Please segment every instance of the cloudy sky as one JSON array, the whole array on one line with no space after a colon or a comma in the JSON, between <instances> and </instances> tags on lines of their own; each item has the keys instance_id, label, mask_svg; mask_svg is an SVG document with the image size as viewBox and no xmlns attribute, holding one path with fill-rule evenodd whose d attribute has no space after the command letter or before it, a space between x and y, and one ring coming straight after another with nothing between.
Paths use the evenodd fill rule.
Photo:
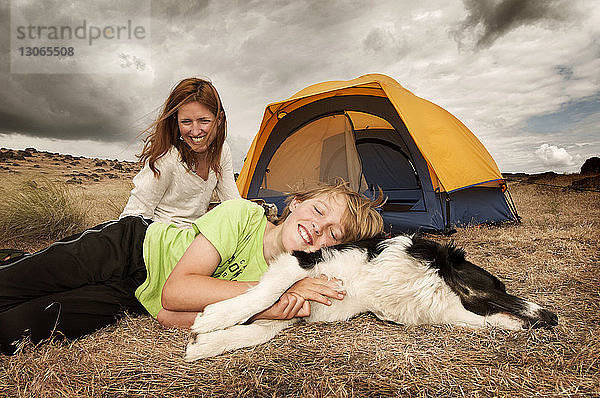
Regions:
<instances>
[{"instance_id":1,"label":"cloudy sky","mask_svg":"<svg viewBox=\"0 0 600 398\"><path fill-rule=\"evenodd\" d=\"M183 78L193 76L210 78L222 96L229 122L229 140L233 153L235 167L238 171L268 103L284 99L310 84L330 80L347 80L369 73L385 73L416 94L445 108L466 124L489 150L503 172L577 172L587 157L600 156L600 8L595 0L392 0L190 1L184 0L125 3L111 0L86 1L45 1L44 11L33 0L2 0L0 7L0 88L0 147L20 149L27 147L71 154L133 160L140 147L139 133L150 123L173 85ZM23 57L18 54L22 45L41 45L41 40L15 40L20 25L78 26L84 21L101 27L130 21L144 27L143 40L121 40L116 51L115 41L75 42L80 59L58 74L52 66L57 57ZM105 62L118 53L121 68L115 73Z\"/></svg>"}]
</instances>

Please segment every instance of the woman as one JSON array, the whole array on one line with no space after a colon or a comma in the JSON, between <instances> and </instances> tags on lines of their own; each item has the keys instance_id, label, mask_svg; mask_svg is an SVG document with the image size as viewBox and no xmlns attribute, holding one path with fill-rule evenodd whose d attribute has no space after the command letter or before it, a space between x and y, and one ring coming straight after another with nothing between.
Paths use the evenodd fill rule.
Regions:
<instances>
[{"instance_id":1,"label":"woman","mask_svg":"<svg viewBox=\"0 0 600 398\"><path fill-rule=\"evenodd\" d=\"M130 197L120 217L139 215L152 220L167 223L173 223L180 227L189 227L191 223L206 212L214 190L220 201L240 198L234 179L231 152L226 142L226 116L218 92L209 81L196 78L189 78L181 81L172 90L163 107L160 117L149 129L151 133L146 139L140 159L144 163L144 167L133 180L134 184Z\"/></svg>"},{"instance_id":2,"label":"woman","mask_svg":"<svg viewBox=\"0 0 600 398\"><path fill-rule=\"evenodd\" d=\"M165 326L190 327L197 313L207 305L239 295L255 284L271 262L283 253L296 250L315 251L322 247L371 237L381 232L384 224L376 209L383 200L372 201L352 191L344 183L294 194L288 205L285 219L274 225L267 220L262 207L244 199L226 201L195 221L190 228L179 228L174 225L151 221L138 216L130 216L104 224L58 242L46 249L14 261L0 262L0 347L3 353L14 353L14 344L27 330L35 343L47 338L54 328L69 338L76 338L110 324L125 310L134 313L149 313ZM283 319L309 315L308 299L330 305L330 299L341 299L333 281L307 278L293 285L276 304L254 318Z\"/></svg>"}]
</instances>

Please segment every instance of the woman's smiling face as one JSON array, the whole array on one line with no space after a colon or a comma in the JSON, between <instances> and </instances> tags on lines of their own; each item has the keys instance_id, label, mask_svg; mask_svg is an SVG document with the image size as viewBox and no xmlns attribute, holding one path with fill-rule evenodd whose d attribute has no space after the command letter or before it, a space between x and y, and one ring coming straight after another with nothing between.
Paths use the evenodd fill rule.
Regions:
<instances>
[{"instance_id":1,"label":"woman's smiling face","mask_svg":"<svg viewBox=\"0 0 600 398\"><path fill-rule=\"evenodd\" d=\"M290 213L283 223L282 235L281 239L285 251L290 252L295 250L299 251L312 252L326 246L330 246L342 243L342 238L344 235L344 227L342 224L342 218L347 207L342 198L338 196L321 195L314 198L299 202L294 199L290 204Z\"/></svg>"},{"instance_id":2,"label":"woman's smiling face","mask_svg":"<svg viewBox=\"0 0 600 398\"><path fill-rule=\"evenodd\" d=\"M180 134L184 142L196 153L204 153L208 148L214 139L215 133L212 128L213 124L216 123L216 116L205 106L198 102L190 102L180 107L177 114L178 124Z\"/></svg>"}]
</instances>

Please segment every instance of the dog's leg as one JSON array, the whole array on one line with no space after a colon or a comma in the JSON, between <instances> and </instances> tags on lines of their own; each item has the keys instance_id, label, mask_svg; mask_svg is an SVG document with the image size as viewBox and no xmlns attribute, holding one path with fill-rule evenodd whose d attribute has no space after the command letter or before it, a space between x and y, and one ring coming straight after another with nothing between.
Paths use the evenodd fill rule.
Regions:
<instances>
[{"instance_id":1,"label":"dog's leg","mask_svg":"<svg viewBox=\"0 0 600 398\"><path fill-rule=\"evenodd\" d=\"M495 327L514 330L522 328L523 323L515 317L500 313L487 316L478 315L466 309L458 296L451 292L441 290L436 293L435 300L420 301L416 299L396 301L390 300L371 301L368 309L381 319L407 325L430 324L449 324L474 328Z\"/></svg>"},{"instance_id":2,"label":"dog's leg","mask_svg":"<svg viewBox=\"0 0 600 398\"><path fill-rule=\"evenodd\" d=\"M556 325L558 321L556 315L534 303L503 293L505 294L495 296L495 305L506 310L486 315L483 314L479 315L470 311L458 300L444 312L444 316L447 320L446 323L460 324L475 327L496 327L511 330L518 330L529 327L539 327Z\"/></svg>"},{"instance_id":3,"label":"dog's leg","mask_svg":"<svg viewBox=\"0 0 600 398\"><path fill-rule=\"evenodd\" d=\"M296 318L291 320L258 320L248 325L236 325L223 330L218 330L211 332L197 335L194 341L188 343L185 355L185 360L189 362L199 359L219 355L231 350L258 345L266 342L273 338L277 333L298 321Z\"/></svg>"},{"instance_id":4,"label":"dog's leg","mask_svg":"<svg viewBox=\"0 0 600 398\"><path fill-rule=\"evenodd\" d=\"M271 265L258 284L243 294L233 298L209 305L205 309L203 313L199 313L191 329L197 333L205 333L235 325L244 322L254 315L266 309L276 302L287 289L297 281L307 276L308 272L300 267L296 258L291 255L284 255Z\"/></svg>"},{"instance_id":5,"label":"dog's leg","mask_svg":"<svg viewBox=\"0 0 600 398\"><path fill-rule=\"evenodd\" d=\"M519 319L506 313L498 313L485 316L476 314L464 308L462 304L458 303L456 305L450 306L444 314L442 323L445 323L474 328L495 327L511 330L518 330L523 328L524 323Z\"/></svg>"}]
</instances>

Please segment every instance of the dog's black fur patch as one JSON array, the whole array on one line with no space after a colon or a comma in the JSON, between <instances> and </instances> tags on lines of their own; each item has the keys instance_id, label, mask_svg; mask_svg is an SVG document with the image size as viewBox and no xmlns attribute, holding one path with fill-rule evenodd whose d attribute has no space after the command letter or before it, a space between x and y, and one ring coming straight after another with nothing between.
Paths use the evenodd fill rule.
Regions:
<instances>
[{"instance_id":1,"label":"dog's black fur patch","mask_svg":"<svg viewBox=\"0 0 600 398\"><path fill-rule=\"evenodd\" d=\"M323 260L323 249L313 252L294 251L292 254L298 261L300 267L304 269L312 269L315 265Z\"/></svg>"},{"instance_id":2,"label":"dog's black fur patch","mask_svg":"<svg viewBox=\"0 0 600 398\"><path fill-rule=\"evenodd\" d=\"M417 259L427 262L429 266L435 268L448 286L458 295L464 307L468 310L479 315L485 316L503 312L507 312L521 317L529 322L530 326L534 327L554 325L558 324L558 317L553 313L544 309L540 309L536 318L527 313L527 301L507 293L504 283L484 269L466 260L464 250L457 248L453 242L443 245L433 241L425 239L419 236L413 236L412 245L406 250L410 255Z\"/></svg>"},{"instance_id":3,"label":"dog's black fur patch","mask_svg":"<svg viewBox=\"0 0 600 398\"><path fill-rule=\"evenodd\" d=\"M377 237L363 240L353 243L348 243L335 246L333 248L340 250L356 249L365 250L367 253L367 260L370 261L376 257L382 252L381 243L386 239L382 237Z\"/></svg>"},{"instance_id":4,"label":"dog's black fur patch","mask_svg":"<svg viewBox=\"0 0 600 398\"><path fill-rule=\"evenodd\" d=\"M475 283L476 286L495 289L505 292L506 290L505 285L493 275L481 268L467 261L465 257L465 251L461 248L457 248L453 241L443 245L431 240L425 239L419 236L412 237L412 245L408 247L407 252L415 258L427 262L432 267L437 269L440 275L448 284L453 285L459 288L461 279Z\"/></svg>"},{"instance_id":5,"label":"dog's black fur patch","mask_svg":"<svg viewBox=\"0 0 600 398\"><path fill-rule=\"evenodd\" d=\"M380 254L382 250L379 244L385 239L382 237L375 237L377 238L367 239L352 243L346 243L333 246L329 248L323 248L315 252L294 251L292 254L298 260L300 268L307 269L311 269L318 263L324 260L323 254L325 250L338 251L359 249L367 252L367 260L369 261L376 257Z\"/></svg>"},{"instance_id":6,"label":"dog's black fur patch","mask_svg":"<svg viewBox=\"0 0 600 398\"><path fill-rule=\"evenodd\" d=\"M444 245L415 235L411 246L406 250L410 255L417 259L427 262L429 266L435 268L448 286L459 296L464 307L468 310L479 315L489 315L504 311L515 314L525 312L526 306L524 300L506 293L505 285L493 275L482 268L466 260L464 250L457 248L453 242Z\"/></svg>"}]
</instances>

